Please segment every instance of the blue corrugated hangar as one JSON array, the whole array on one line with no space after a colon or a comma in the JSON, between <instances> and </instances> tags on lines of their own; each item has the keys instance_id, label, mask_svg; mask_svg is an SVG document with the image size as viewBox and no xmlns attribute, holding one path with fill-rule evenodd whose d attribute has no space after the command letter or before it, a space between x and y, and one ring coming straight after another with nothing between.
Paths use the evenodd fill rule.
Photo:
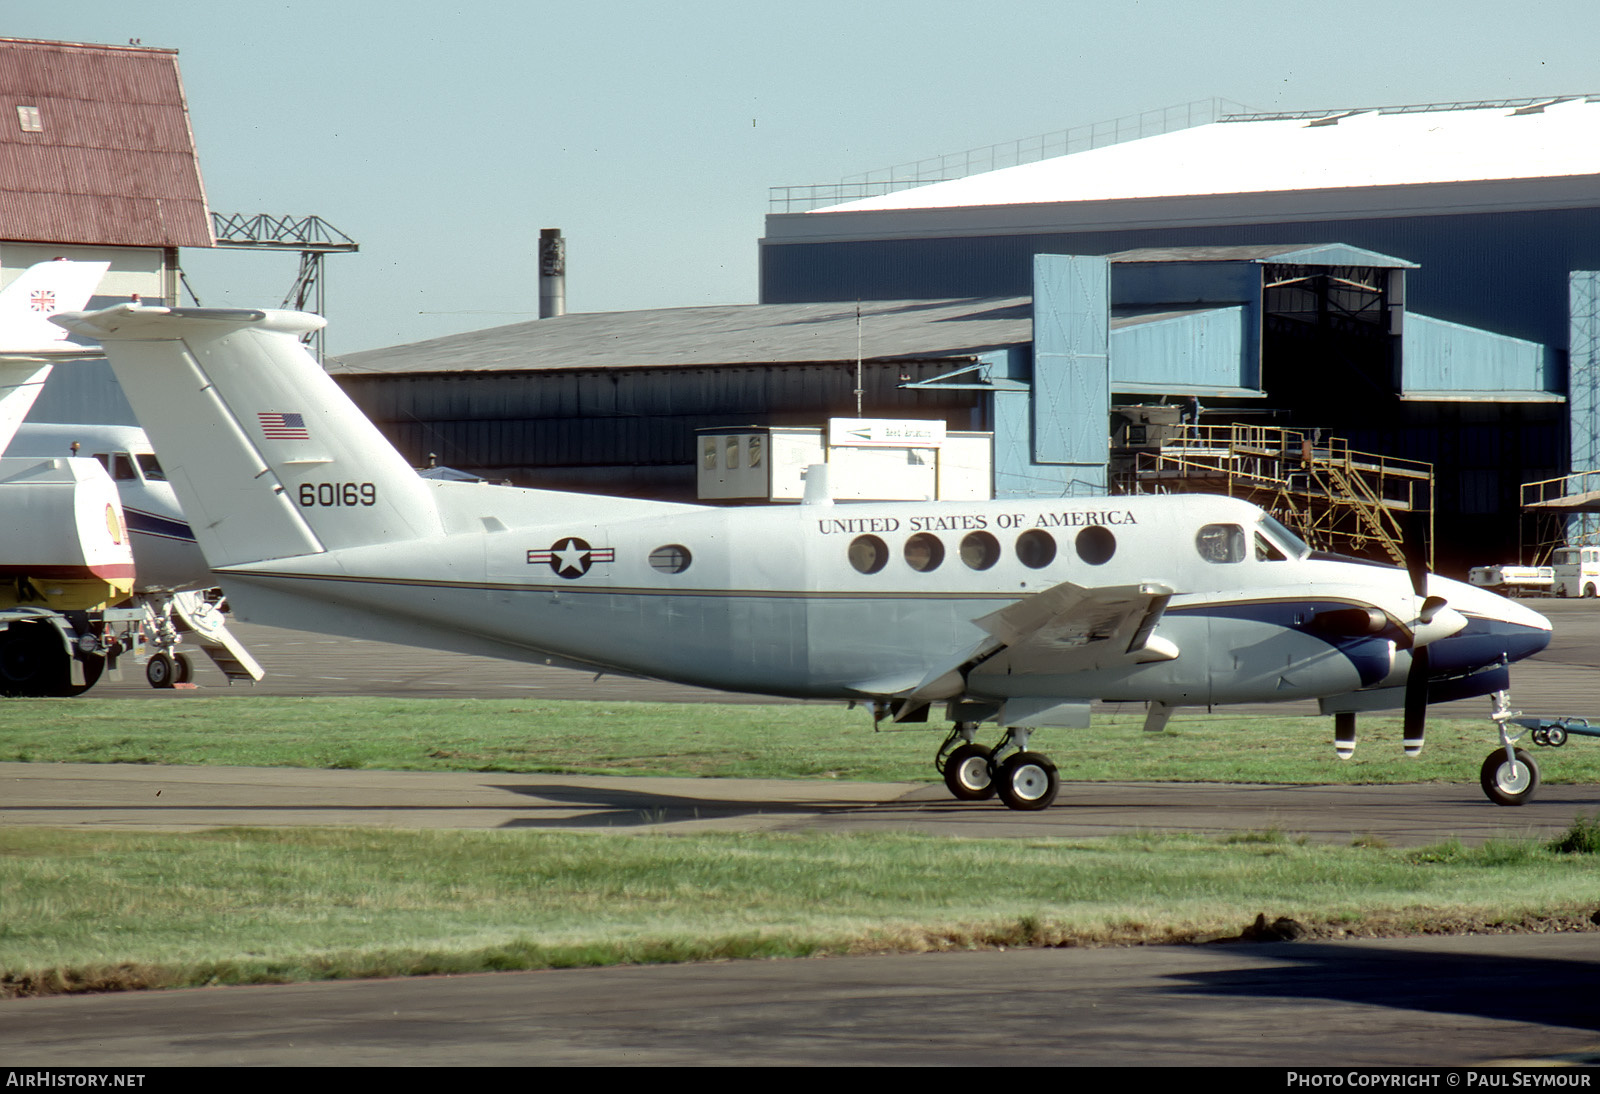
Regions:
<instances>
[{"instance_id":1,"label":"blue corrugated hangar","mask_svg":"<svg viewBox=\"0 0 1600 1094\"><path fill-rule=\"evenodd\" d=\"M695 429L737 425L820 425L827 417L856 415L856 355L861 357L862 416L944 418L951 429L993 431L996 496L1055 496L1113 490L1214 489L1252 496L1333 545L1392 557L1407 513L1432 513L1436 563L1449 571L1524 554L1532 535L1518 523L1518 485L1593 464L1593 366L1568 348L1592 344L1600 245L1600 102L1579 99L1230 118L1143 139L818 209L769 215L761 248L762 304L566 316L343 357L330 370L409 455L516 481L672 497L692 497ZM1308 500L1338 492L1371 504L1328 508Z\"/></svg>"},{"instance_id":2,"label":"blue corrugated hangar","mask_svg":"<svg viewBox=\"0 0 1600 1094\"><path fill-rule=\"evenodd\" d=\"M1288 113L1242 114L1142 139L799 212L769 214L760 251L763 302L1020 293L1034 288L1039 255L1113 256L1113 303L1222 301L1242 286L1234 270L1199 286L1190 278L1152 296L1150 274L1129 287L1121 263L1138 255L1197 256L1206 249L1327 245L1390 257L1356 264L1387 271L1393 371L1384 383L1376 355L1350 354L1320 335L1294 344L1309 328L1266 307L1260 404L1281 425L1336 434L1358 449L1429 461L1436 469L1436 534L1442 562L1464 567L1470 557L1514 557L1541 533L1518 527L1519 484L1600 465L1596 356L1600 255L1600 96ZM1175 392L1185 383L1181 352L1164 378ZM1208 424L1241 417L1207 405Z\"/></svg>"}]
</instances>

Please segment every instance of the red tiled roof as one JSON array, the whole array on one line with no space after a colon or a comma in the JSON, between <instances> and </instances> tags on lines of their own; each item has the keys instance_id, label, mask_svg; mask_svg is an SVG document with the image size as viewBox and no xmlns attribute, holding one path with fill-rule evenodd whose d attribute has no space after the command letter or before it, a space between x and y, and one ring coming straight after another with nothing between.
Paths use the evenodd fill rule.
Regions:
<instances>
[{"instance_id":1,"label":"red tiled roof","mask_svg":"<svg viewBox=\"0 0 1600 1094\"><path fill-rule=\"evenodd\" d=\"M0 239L31 242L147 246L212 246L214 241L175 50L108 46L0 38ZM39 132L29 131L20 107L36 108Z\"/></svg>"}]
</instances>

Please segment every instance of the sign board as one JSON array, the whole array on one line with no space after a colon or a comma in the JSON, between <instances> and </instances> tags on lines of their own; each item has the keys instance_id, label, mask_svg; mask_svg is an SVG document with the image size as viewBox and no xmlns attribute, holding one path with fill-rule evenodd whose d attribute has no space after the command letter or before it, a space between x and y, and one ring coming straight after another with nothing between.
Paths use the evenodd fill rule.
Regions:
<instances>
[{"instance_id":1,"label":"sign board","mask_svg":"<svg viewBox=\"0 0 1600 1094\"><path fill-rule=\"evenodd\" d=\"M830 447L868 447L937 448L943 445L946 433L946 423L942 420L907 420L835 418L828 420L828 443Z\"/></svg>"}]
</instances>

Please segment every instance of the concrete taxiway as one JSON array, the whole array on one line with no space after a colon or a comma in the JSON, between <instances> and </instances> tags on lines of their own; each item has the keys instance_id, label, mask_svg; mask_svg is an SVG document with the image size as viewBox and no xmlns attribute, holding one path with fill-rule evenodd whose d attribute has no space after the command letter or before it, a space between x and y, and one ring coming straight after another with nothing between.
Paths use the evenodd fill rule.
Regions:
<instances>
[{"instance_id":1,"label":"concrete taxiway","mask_svg":"<svg viewBox=\"0 0 1600 1094\"><path fill-rule=\"evenodd\" d=\"M1515 1062L1582 1064L1600 1060L1597 936L1541 935L1163 947L970 952L491 974L444 978L195 990L110 996L11 1000L0 1007L0 1065L100 1065L133 1072L147 1066L218 1065L938 1065L995 1067L1025 1065L1472 1066Z\"/></svg>"},{"instance_id":2,"label":"concrete taxiway","mask_svg":"<svg viewBox=\"0 0 1600 1094\"><path fill-rule=\"evenodd\" d=\"M1223 834L1273 829L1336 844L1369 837L1398 847L1429 843L1454 835L1469 844L1500 837L1547 838L1568 828L1576 817L1600 811L1600 786L1546 785L1536 801L1512 810L1486 803L1477 785L1279 786L1160 783L1065 783L1056 807L1036 813L1017 813L994 801L962 804L940 785L822 781L398 772L271 768L0 763L0 825L184 831L229 826L359 826L363 827L613 829L621 831L913 831L956 837L1089 837L1158 830L1184 830Z\"/></svg>"},{"instance_id":3,"label":"concrete taxiway","mask_svg":"<svg viewBox=\"0 0 1600 1094\"><path fill-rule=\"evenodd\" d=\"M1600 1061L1600 933L1292 943L955 953L567 971L14 1000L0 1004L0 1062L31 1067L280 1064L405 1065L538 1064L1061 1064L1434 1066ZM1120 783L1064 785L1059 806L1037 815L951 801L940 785L64 765L1 764L0 825L186 830L224 825L613 828L628 831L901 829L960 836L1089 836L1158 828L1222 832L1274 828L1336 843L1367 835L1400 846L1458 837L1547 836L1600 809L1600 787L1545 785L1538 800L1515 810L1488 806L1476 786L1282 787ZM240 625L238 630L272 674L256 687L229 687L208 663L196 675L200 695L512 696L683 701L770 701L687 688ZM1558 625L1552 649L1515 669L1518 704L1545 714L1600 714L1600 606L1595 602L1536 602ZM132 679L99 684L97 697L173 696ZM1447 712L1454 717L1483 715L1481 699ZM1261 709L1312 714L1304 703Z\"/></svg>"}]
</instances>

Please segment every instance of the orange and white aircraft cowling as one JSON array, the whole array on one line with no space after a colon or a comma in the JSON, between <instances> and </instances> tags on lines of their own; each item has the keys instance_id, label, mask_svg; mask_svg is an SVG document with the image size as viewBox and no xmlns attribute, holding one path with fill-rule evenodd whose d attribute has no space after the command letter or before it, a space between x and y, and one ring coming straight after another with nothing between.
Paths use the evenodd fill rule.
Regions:
<instances>
[{"instance_id":1,"label":"orange and white aircraft cowling","mask_svg":"<svg viewBox=\"0 0 1600 1094\"><path fill-rule=\"evenodd\" d=\"M99 609L126 599L133 590L135 564L115 484L96 460L61 458L0 458L0 609L30 607L59 611Z\"/></svg>"}]
</instances>

